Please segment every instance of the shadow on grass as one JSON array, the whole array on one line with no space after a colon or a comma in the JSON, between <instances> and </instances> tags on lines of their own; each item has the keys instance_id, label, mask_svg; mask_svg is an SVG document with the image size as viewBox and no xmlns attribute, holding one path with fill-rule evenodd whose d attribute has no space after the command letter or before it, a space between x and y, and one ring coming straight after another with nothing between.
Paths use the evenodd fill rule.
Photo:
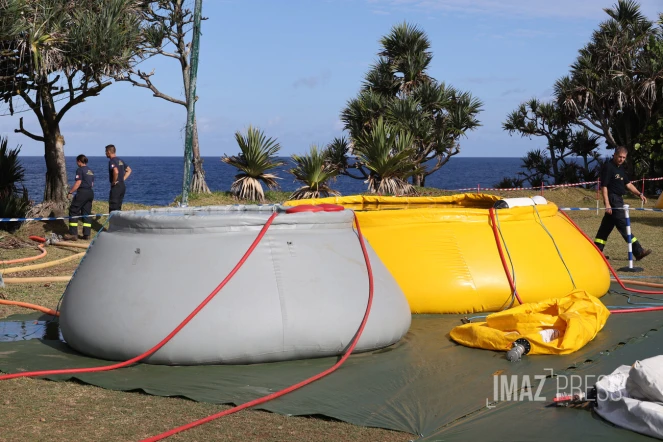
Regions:
<instances>
[{"instance_id":1,"label":"shadow on grass","mask_svg":"<svg viewBox=\"0 0 663 442\"><path fill-rule=\"evenodd\" d=\"M663 227L663 213L659 213L660 217L648 217L636 218L633 223L633 228L637 228L637 224L641 224L654 227Z\"/></svg>"}]
</instances>

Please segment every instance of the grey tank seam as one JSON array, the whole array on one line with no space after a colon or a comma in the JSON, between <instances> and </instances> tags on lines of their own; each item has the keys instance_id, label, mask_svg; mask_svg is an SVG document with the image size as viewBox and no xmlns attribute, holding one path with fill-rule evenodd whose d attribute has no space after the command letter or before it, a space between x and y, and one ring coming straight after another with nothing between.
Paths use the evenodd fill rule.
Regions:
<instances>
[{"instance_id":1,"label":"grey tank seam","mask_svg":"<svg viewBox=\"0 0 663 442\"><path fill-rule=\"evenodd\" d=\"M268 238L271 258L272 261L279 300L282 322L282 350L286 349L285 348L285 331L286 327L287 317L285 306L285 300L283 294L283 289L280 281L281 273L280 269L275 259L274 254L274 249L272 245L272 237L267 234Z\"/></svg>"}]
</instances>

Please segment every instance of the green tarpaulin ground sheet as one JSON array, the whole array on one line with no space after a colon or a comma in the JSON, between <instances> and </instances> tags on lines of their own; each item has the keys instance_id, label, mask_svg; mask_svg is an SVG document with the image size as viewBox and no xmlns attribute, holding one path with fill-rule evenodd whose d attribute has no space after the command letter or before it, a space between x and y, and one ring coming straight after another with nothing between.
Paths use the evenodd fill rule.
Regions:
<instances>
[{"instance_id":1,"label":"green tarpaulin ground sheet","mask_svg":"<svg viewBox=\"0 0 663 442\"><path fill-rule=\"evenodd\" d=\"M464 347L450 340L449 331L460 323L461 315L414 315L409 332L399 343L378 351L352 355L340 369L326 377L290 394L262 405L260 409L288 415L323 415L358 425L396 430L410 433L428 441L485 440L552 440L589 438L593 440L653 440L648 437L612 426L590 410L549 406L556 393L572 378L596 382L597 375L607 375L620 365L632 365L636 360L663 354L663 311L611 315L605 327L592 342L573 354L560 356L524 356L520 362L507 362L504 353ZM107 389L144 392L152 395L185 397L197 401L224 404L239 404L282 389L320 372L334 364L338 358L320 359L237 366L156 366L143 364L108 372L75 375L76 380ZM60 341L34 339L0 343L0 371L10 373L21 371L100 366L109 362L82 356ZM626 305L626 297L613 291L602 299L607 305ZM529 391L533 400L525 394L522 401L509 396L511 385L515 381L518 394ZM48 379L64 381L72 376L57 376ZM650 300L632 298L636 302L657 302ZM3 321L25 319L17 316ZM533 388L526 389L528 378ZM541 393L535 397L540 383Z\"/></svg>"}]
</instances>

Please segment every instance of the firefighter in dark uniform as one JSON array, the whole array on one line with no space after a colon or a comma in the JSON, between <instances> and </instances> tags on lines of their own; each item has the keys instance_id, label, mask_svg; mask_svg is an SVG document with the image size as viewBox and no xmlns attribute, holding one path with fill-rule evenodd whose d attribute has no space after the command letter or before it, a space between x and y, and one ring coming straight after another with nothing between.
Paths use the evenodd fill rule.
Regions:
<instances>
[{"instance_id":1,"label":"firefighter in dark uniform","mask_svg":"<svg viewBox=\"0 0 663 442\"><path fill-rule=\"evenodd\" d=\"M130 167L121 159L116 156L116 149L114 145L109 145L105 147L106 158L109 158L109 177L111 188L109 198L109 212L121 210L126 189L125 185L125 181L130 175L132 171Z\"/></svg>"},{"instance_id":2,"label":"firefighter in dark uniform","mask_svg":"<svg viewBox=\"0 0 663 442\"><path fill-rule=\"evenodd\" d=\"M628 238L626 226L625 211L623 210L624 202L622 198L627 189L645 203L647 199L630 181L624 167L628 151L625 147L617 147L612 159L605 164L601 172L600 182L605 208L605 213L595 239L596 246L602 251L612 230L615 226L624 239L628 243ZM636 237L632 234L632 251L636 260L640 260L651 253L651 249L644 249Z\"/></svg>"},{"instance_id":3,"label":"firefighter in dark uniform","mask_svg":"<svg viewBox=\"0 0 663 442\"><path fill-rule=\"evenodd\" d=\"M74 195L69 210L69 216L83 216L83 218L70 219L69 226L69 235L65 235L63 239L76 241L78 238L78 226L80 221L82 221L83 227L83 234L82 239L86 240L90 238L91 230L91 221L88 217L91 213L94 196L93 185L94 187L94 172L87 166L88 158L82 154L77 157L78 170L76 170L75 181L68 194L69 196Z\"/></svg>"}]
</instances>

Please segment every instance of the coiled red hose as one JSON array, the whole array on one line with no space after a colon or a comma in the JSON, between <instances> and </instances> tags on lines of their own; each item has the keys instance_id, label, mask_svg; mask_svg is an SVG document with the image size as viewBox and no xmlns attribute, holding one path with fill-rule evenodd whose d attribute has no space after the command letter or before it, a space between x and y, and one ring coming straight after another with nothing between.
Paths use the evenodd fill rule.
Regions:
<instances>
[{"instance_id":1,"label":"coiled red hose","mask_svg":"<svg viewBox=\"0 0 663 442\"><path fill-rule=\"evenodd\" d=\"M519 296L516 289L515 284L509 271L507 263L503 252L502 247L497 228L497 224L494 211L494 208L490 207L489 213L491 220L491 225L497 246L500 258L512 292L520 304L523 304L523 302Z\"/></svg>"},{"instance_id":2,"label":"coiled red hose","mask_svg":"<svg viewBox=\"0 0 663 442\"><path fill-rule=\"evenodd\" d=\"M149 438L144 439L142 442L152 442L161 440L178 433L217 419L254 406L262 404L305 386L335 371L348 359L360 338L366 324L371 308L373 297L373 277L370 262L367 251L356 214L355 215L355 223L357 232L367 269L369 281L369 293L367 307L363 319L355 336L349 347L340 359L333 366L322 372L298 383L284 389L245 403L235 407L209 416Z\"/></svg>"}]
</instances>

